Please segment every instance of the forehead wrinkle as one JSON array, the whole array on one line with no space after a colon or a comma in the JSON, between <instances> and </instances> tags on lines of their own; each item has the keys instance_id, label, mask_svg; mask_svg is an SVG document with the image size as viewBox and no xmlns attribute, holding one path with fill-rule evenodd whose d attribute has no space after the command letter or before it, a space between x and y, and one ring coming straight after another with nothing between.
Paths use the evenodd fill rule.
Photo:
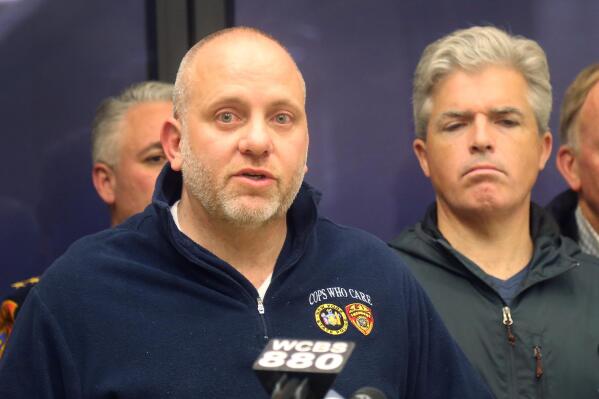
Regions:
<instances>
[{"instance_id":1,"label":"forehead wrinkle","mask_svg":"<svg viewBox=\"0 0 599 399\"><path fill-rule=\"evenodd\" d=\"M229 90L217 90L214 94L206 93L198 103L198 107L203 108L207 112L213 112L220 108L232 107L235 108L247 108L255 101L256 97L246 92L245 89L237 90L233 87ZM281 107L284 108L290 108L297 112L301 112L304 108L302 103L298 103L295 99L287 95L285 91L281 93L277 91L269 92L265 91L263 96L260 97L260 105L265 108L269 109Z\"/></svg>"}]
</instances>

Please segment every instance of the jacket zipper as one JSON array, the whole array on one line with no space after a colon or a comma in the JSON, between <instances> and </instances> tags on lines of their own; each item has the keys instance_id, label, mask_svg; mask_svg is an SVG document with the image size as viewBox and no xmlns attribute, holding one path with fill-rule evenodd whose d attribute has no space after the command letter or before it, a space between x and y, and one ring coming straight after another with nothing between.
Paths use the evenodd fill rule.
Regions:
<instances>
[{"instance_id":1,"label":"jacket zipper","mask_svg":"<svg viewBox=\"0 0 599 399\"><path fill-rule=\"evenodd\" d=\"M544 396L543 380L540 380L544 373L542 358L541 346L537 344L533 348L533 356L535 360L535 370L536 384L537 398L543 398Z\"/></svg>"},{"instance_id":2,"label":"jacket zipper","mask_svg":"<svg viewBox=\"0 0 599 399\"><path fill-rule=\"evenodd\" d=\"M504 306L502 310L503 316L503 323L506 327L507 333L507 337L508 341L512 347L515 346L516 337L513 334L512 330L513 320L511 316L510 308L508 306Z\"/></svg>"},{"instance_id":3,"label":"jacket zipper","mask_svg":"<svg viewBox=\"0 0 599 399\"><path fill-rule=\"evenodd\" d=\"M535 360L535 376L538 381L542 376L544 371L543 370L541 347L539 345L535 345L533 348L533 352Z\"/></svg>"},{"instance_id":4,"label":"jacket zipper","mask_svg":"<svg viewBox=\"0 0 599 399\"><path fill-rule=\"evenodd\" d=\"M262 298L259 295L256 300L257 300L257 308L263 327L263 337L266 342L269 339L265 317L265 309Z\"/></svg>"},{"instance_id":5,"label":"jacket zipper","mask_svg":"<svg viewBox=\"0 0 599 399\"><path fill-rule=\"evenodd\" d=\"M512 329L513 321L510 309L507 305L502 308L503 324L505 325L507 333L507 340L511 347L509 351L509 382L508 384L510 392L509 393L509 397L511 398L515 397L514 393L515 385L516 380L514 374L514 350L516 338L513 334Z\"/></svg>"}]
</instances>

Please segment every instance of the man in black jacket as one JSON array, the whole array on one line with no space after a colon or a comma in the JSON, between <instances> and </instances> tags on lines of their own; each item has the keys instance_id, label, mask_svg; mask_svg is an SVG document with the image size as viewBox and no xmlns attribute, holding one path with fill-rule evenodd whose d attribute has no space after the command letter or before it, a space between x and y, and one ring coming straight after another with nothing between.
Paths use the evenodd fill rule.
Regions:
<instances>
[{"instance_id":1,"label":"man in black jacket","mask_svg":"<svg viewBox=\"0 0 599 399\"><path fill-rule=\"evenodd\" d=\"M533 41L490 27L475 27L454 32L426 47L416 70L413 95L416 132L413 148L424 174L430 179L436 194L436 200L420 223L405 231L391 243L427 291L452 334L498 398L597 398L599 386L599 314L595 305L599 302L599 262L581 252L573 242L562 238L553 222L541 208L531 203L531 189L550 156L552 138L547 126L552 103L547 62L543 50Z\"/></svg>"},{"instance_id":2,"label":"man in black jacket","mask_svg":"<svg viewBox=\"0 0 599 399\"><path fill-rule=\"evenodd\" d=\"M548 207L558 223L560 227L562 234L577 241L583 251L594 256L599 256L599 93L599 64L594 64L582 70L566 92L562 106L560 120L560 137L561 145L557 153L556 162L557 167L570 188L553 199Z\"/></svg>"}]
</instances>

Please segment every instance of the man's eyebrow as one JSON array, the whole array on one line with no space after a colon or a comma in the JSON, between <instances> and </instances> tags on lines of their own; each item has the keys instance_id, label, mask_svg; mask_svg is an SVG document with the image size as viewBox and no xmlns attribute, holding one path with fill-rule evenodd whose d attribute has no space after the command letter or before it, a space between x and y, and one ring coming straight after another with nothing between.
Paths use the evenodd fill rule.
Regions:
<instances>
[{"instance_id":1,"label":"man's eyebrow","mask_svg":"<svg viewBox=\"0 0 599 399\"><path fill-rule=\"evenodd\" d=\"M492 108L489 113L489 114L495 116L499 116L509 114L515 114L521 117L524 117L524 113L519 109L515 107L506 106L508 107L504 107Z\"/></svg>"},{"instance_id":2,"label":"man's eyebrow","mask_svg":"<svg viewBox=\"0 0 599 399\"><path fill-rule=\"evenodd\" d=\"M157 141L150 144L138 151L138 156L142 156L154 150L158 150L163 151L163 149L162 145L160 141Z\"/></svg>"},{"instance_id":3,"label":"man's eyebrow","mask_svg":"<svg viewBox=\"0 0 599 399\"><path fill-rule=\"evenodd\" d=\"M453 118L468 118L473 116L473 112L469 111L463 111L449 110L439 115L438 120L448 119Z\"/></svg>"},{"instance_id":4,"label":"man's eyebrow","mask_svg":"<svg viewBox=\"0 0 599 399\"><path fill-rule=\"evenodd\" d=\"M224 106L240 106L244 105L245 102L239 98L235 96L226 96L217 99L213 101L210 105L209 109L213 110Z\"/></svg>"},{"instance_id":5,"label":"man's eyebrow","mask_svg":"<svg viewBox=\"0 0 599 399\"><path fill-rule=\"evenodd\" d=\"M279 100L273 101L273 102L269 104L270 108L289 108L293 111L296 112L300 112L302 108L297 102L291 100L285 99L281 99Z\"/></svg>"},{"instance_id":6,"label":"man's eyebrow","mask_svg":"<svg viewBox=\"0 0 599 399\"><path fill-rule=\"evenodd\" d=\"M473 113L469 111L464 111L450 110L442 113L435 119L434 123L438 129L443 129L443 123L448 120L457 119L469 119L473 118Z\"/></svg>"},{"instance_id":7,"label":"man's eyebrow","mask_svg":"<svg viewBox=\"0 0 599 399\"><path fill-rule=\"evenodd\" d=\"M213 102L208 108L208 112L213 112L221 107L225 107L229 106L239 108L243 108L248 107L247 102L242 99L238 97L231 96L227 96L218 99ZM304 108L297 102L289 99L281 98L268 103L267 106L269 109L284 108L288 108L292 111L296 112L300 112Z\"/></svg>"},{"instance_id":8,"label":"man's eyebrow","mask_svg":"<svg viewBox=\"0 0 599 399\"><path fill-rule=\"evenodd\" d=\"M449 110L440 114L436 119L436 123L439 124L448 119L469 119L473 117L474 113L470 111ZM493 108L488 111L488 115L494 117L503 116L511 114L515 114L521 117L524 117L524 113L518 108L510 106L502 107Z\"/></svg>"}]
</instances>

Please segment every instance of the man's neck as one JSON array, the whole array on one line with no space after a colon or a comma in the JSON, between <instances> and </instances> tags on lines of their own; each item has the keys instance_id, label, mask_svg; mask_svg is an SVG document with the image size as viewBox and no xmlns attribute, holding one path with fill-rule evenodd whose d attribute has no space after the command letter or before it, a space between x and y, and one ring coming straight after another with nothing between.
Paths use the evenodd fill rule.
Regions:
<instances>
[{"instance_id":1,"label":"man's neck","mask_svg":"<svg viewBox=\"0 0 599 399\"><path fill-rule=\"evenodd\" d=\"M459 252L467 257L480 267L484 272L494 277L504 280L509 278L526 267L532 257L533 251L533 244L530 234L530 206L523 206L518 209L501 213L493 211L486 212L482 211L477 214L459 215L451 211L448 207L437 201L437 212L438 228L451 245Z\"/></svg>"},{"instance_id":2,"label":"man's neck","mask_svg":"<svg viewBox=\"0 0 599 399\"><path fill-rule=\"evenodd\" d=\"M208 215L202 206L187 195L183 194L178 209L178 216L181 230L191 239L234 267L257 288L272 274L275 264L284 244L287 231L286 216L276 218L257 226L243 226L220 219L216 220Z\"/></svg>"}]
</instances>

